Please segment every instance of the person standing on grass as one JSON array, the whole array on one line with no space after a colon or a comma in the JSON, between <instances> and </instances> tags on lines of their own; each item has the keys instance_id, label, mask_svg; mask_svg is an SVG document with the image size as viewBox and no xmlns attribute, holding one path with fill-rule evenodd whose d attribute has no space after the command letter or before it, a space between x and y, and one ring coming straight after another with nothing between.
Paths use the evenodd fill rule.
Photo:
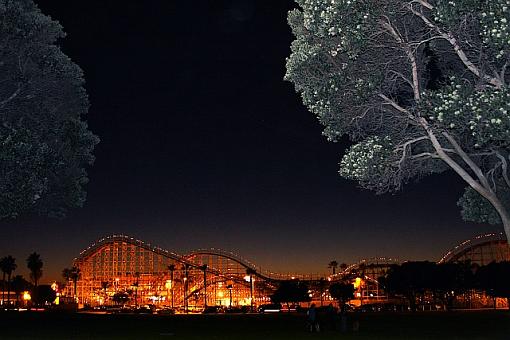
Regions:
<instances>
[{"instance_id":1,"label":"person standing on grass","mask_svg":"<svg viewBox=\"0 0 510 340\"><path fill-rule=\"evenodd\" d=\"M317 320L317 313L314 302L312 303L308 311L307 312L307 325L310 332L315 332L313 331L319 332L320 330L319 324Z\"/></svg>"}]
</instances>

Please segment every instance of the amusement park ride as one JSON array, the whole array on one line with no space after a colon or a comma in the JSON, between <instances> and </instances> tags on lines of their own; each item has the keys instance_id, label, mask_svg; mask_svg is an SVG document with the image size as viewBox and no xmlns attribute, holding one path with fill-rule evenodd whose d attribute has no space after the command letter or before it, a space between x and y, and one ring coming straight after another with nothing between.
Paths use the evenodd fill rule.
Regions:
<instances>
[{"instance_id":1,"label":"amusement park ride","mask_svg":"<svg viewBox=\"0 0 510 340\"><path fill-rule=\"evenodd\" d=\"M253 310L255 306L269 303L271 295L283 280L299 280L307 283L311 300L321 304L333 302L326 287L333 282L351 280L355 287L355 303L361 304L381 302L387 300L383 287L379 287L378 280L393 264L399 264L398 260L386 258L375 258L358 262L347 267L333 275L317 275L279 274L261 268L233 253L217 249L201 249L186 255L181 255L124 235L113 235L101 239L82 251L74 261L74 266L79 269L80 274L76 284L76 292L73 284L69 284L64 292L68 296L74 296L80 305L88 305L92 306L113 304L119 295L124 295L135 305L153 304L188 311L203 309L208 306L245 307ZM445 254L440 262L451 261L470 258L484 265L494 259L499 260L510 259L510 248L501 234L486 234L461 243Z\"/></svg>"}]
</instances>

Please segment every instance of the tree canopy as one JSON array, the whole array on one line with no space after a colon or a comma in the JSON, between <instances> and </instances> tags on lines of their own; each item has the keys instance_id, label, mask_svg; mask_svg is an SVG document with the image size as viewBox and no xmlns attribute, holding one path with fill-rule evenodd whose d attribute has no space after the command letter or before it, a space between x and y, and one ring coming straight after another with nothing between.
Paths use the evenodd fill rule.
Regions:
<instances>
[{"instance_id":1,"label":"tree canopy","mask_svg":"<svg viewBox=\"0 0 510 340\"><path fill-rule=\"evenodd\" d=\"M354 298L354 287L352 283L344 282L336 282L330 285L329 290L331 297L335 299L339 302L341 310L344 311L345 304L350 300Z\"/></svg>"},{"instance_id":2,"label":"tree canopy","mask_svg":"<svg viewBox=\"0 0 510 340\"><path fill-rule=\"evenodd\" d=\"M294 303L310 301L310 297L308 291L308 287L305 283L298 280L287 280L281 282L277 289L271 297L272 302L277 303Z\"/></svg>"},{"instance_id":3,"label":"tree canopy","mask_svg":"<svg viewBox=\"0 0 510 340\"><path fill-rule=\"evenodd\" d=\"M24 212L35 211L42 214L59 217L64 216L68 209L81 206L85 200L84 186L88 181L85 167L92 164L94 159L92 152L99 139L88 130L87 124L82 118L88 112L89 103L85 89L82 70L63 53L56 42L66 36L60 24L42 13L31 0L0 0L0 75L0 218L15 217Z\"/></svg>"},{"instance_id":4,"label":"tree canopy","mask_svg":"<svg viewBox=\"0 0 510 340\"><path fill-rule=\"evenodd\" d=\"M326 0L297 0L299 8L289 12L288 21L296 38L292 44L285 79L292 82L306 105L324 126L323 134L333 143L346 134L354 143L342 158L339 172L343 177L358 181L362 187L381 193L396 191L411 180L450 169L456 172L468 185L464 195L459 201L464 218L480 222L503 223L506 234L510 240L510 183L508 172L510 149L510 90L508 86L510 51L510 10L506 0Z\"/></svg>"}]
</instances>

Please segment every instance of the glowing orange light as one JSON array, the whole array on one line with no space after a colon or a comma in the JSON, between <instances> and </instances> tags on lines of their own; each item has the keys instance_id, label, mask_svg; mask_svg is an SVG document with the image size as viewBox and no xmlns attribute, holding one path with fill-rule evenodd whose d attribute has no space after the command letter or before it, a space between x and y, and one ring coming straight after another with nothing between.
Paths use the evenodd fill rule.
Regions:
<instances>
[{"instance_id":1,"label":"glowing orange light","mask_svg":"<svg viewBox=\"0 0 510 340\"><path fill-rule=\"evenodd\" d=\"M23 300L28 301L32 300L31 299L31 296L29 292L27 291L26 290L23 294Z\"/></svg>"}]
</instances>

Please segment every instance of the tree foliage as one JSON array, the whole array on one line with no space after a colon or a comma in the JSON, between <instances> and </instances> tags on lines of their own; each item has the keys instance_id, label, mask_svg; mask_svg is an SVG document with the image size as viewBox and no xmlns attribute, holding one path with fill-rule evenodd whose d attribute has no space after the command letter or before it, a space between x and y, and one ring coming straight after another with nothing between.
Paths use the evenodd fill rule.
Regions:
<instances>
[{"instance_id":1,"label":"tree foliage","mask_svg":"<svg viewBox=\"0 0 510 340\"><path fill-rule=\"evenodd\" d=\"M43 273L42 269L43 265L43 262L38 253L35 252L30 254L26 261L27 261L27 266L30 271L30 279L34 282L34 286L37 287L40 278L42 277Z\"/></svg>"},{"instance_id":2,"label":"tree foliage","mask_svg":"<svg viewBox=\"0 0 510 340\"><path fill-rule=\"evenodd\" d=\"M446 263L438 264L426 261L411 261L406 262L401 265L393 265L388 271L385 276L380 278L379 281L385 291L392 295L398 295L403 296L408 300L412 310L416 310L418 298L423 299L426 293L432 293L434 301L437 299L443 302L444 306L450 307L455 297L477 287L476 280L471 262L451 263Z\"/></svg>"},{"instance_id":3,"label":"tree foliage","mask_svg":"<svg viewBox=\"0 0 510 340\"><path fill-rule=\"evenodd\" d=\"M336 299L339 303L342 312L346 303L350 300L354 298L354 287L352 283L337 282L332 284L331 284L329 288L329 292L332 298Z\"/></svg>"},{"instance_id":4,"label":"tree foliage","mask_svg":"<svg viewBox=\"0 0 510 340\"><path fill-rule=\"evenodd\" d=\"M277 303L294 303L310 301L310 297L308 291L308 286L304 283L298 280L285 280L287 281L282 281L277 289L271 297L272 302Z\"/></svg>"},{"instance_id":5,"label":"tree foliage","mask_svg":"<svg viewBox=\"0 0 510 340\"><path fill-rule=\"evenodd\" d=\"M477 273L477 277L481 288L489 295L494 297L498 297L507 298L508 302L510 303L510 262L493 262L487 265L480 268Z\"/></svg>"},{"instance_id":6,"label":"tree foliage","mask_svg":"<svg viewBox=\"0 0 510 340\"><path fill-rule=\"evenodd\" d=\"M40 12L32 0L0 0L0 75L0 218L15 217L24 212L31 211L62 218L69 208L81 206L86 198L83 187L87 182L86 166L93 163L92 151L99 139L89 131L86 122L81 118L87 113L89 105L82 70L60 50L57 41L65 36L60 24Z\"/></svg>"},{"instance_id":7,"label":"tree foliage","mask_svg":"<svg viewBox=\"0 0 510 340\"><path fill-rule=\"evenodd\" d=\"M359 182L362 187L381 193L395 191L413 179L453 169L471 188L459 202L467 219L488 222L503 222L506 233L510 237L510 183L508 172L510 149L510 93L507 67L510 60L510 10L506 0L413 0L297 0L299 8L289 12L288 21L296 38L292 44L285 79L292 82L310 111L316 115L324 127L323 134L333 143L346 134L354 142L340 161L340 175ZM473 192L477 194L477 202L484 202L485 209L475 209Z\"/></svg>"},{"instance_id":8,"label":"tree foliage","mask_svg":"<svg viewBox=\"0 0 510 340\"><path fill-rule=\"evenodd\" d=\"M51 304L55 301L56 297L56 292L52 289L50 285L41 285L34 287L32 291L32 301L37 305L46 305Z\"/></svg>"},{"instance_id":9,"label":"tree foliage","mask_svg":"<svg viewBox=\"0 0 510 340\"><path fill-rule=\"evenodd\" d=\"M124 304L128 302L130 298L128 293L124 292L116 292L112 297L112 301L116 303L117 304Z\"/></svg>"}]
</instances>

